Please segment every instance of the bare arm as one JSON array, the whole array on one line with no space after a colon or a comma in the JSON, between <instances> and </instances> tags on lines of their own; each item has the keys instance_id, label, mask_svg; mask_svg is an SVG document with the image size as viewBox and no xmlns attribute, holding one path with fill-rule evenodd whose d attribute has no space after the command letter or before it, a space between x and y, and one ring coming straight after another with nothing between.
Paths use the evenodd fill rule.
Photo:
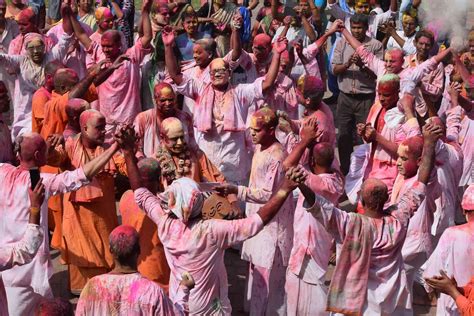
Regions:
<instances>
[{"instance_id":1,"label":"bare arm","mask_svg":"<svg viewBox=\"0 0 474 316\"><path fill-rule=\"evenodd\" d=\"M232 53L231 57L232 61L236 61L240 58L242 51L242 47L240 35L240 29L243 23L242 18L240 14L235 14L233 18L232 24L233 24L232 28L231 37L231 43Z\"/></svg>"},{"instance_id":2,"label":"bare arm","mask_svg":"<svg viewBox=\"0 0 474 316\"><path fill-rule=\"evenodd\" d=\"M102 170L105 165L112 157L116 152L118 149L118 144L115 142L104 152L103 153L84 165L83 168L84 173L87 179L91 180L98 172Z\"/></svg>"},{"instance_id":3,"label":"bare arm","mask_svg":"<svg viewBox=\"0 0 474 316\"><path fill-rule=\"evenodd\" d=\"M398 5L397 0L390 0L390 7L389 9L393 12L397 12L398 8Z\"/></svg>"},{"instance_id":4,"label":"bare arm","mask_svg":"<svg viewBox=\"0 0 474 316\"><path fill-rule=\"evenodd\" d=\"M285 50L287 46L287 42L286 38L280 37L274 44L272 60L268 71L262 84L262 89L264 93L270 89L273 85L278 75L280 62L280 57L281 53Z\"/></svg>"},{"instance_id":5,"label":"bare arm","mask_svg":"<svg viewBox=\"0 0 474 316\"><path fill-rule=\"evenodd\" d=\"M153 36L150 17L150 11L152 3L152 1L150 0L145 0L142 5L141 19L142 23L142 27L143 35L141 38L141 42L143 47L147 48L149 46Z\"/></svg>"},{"instance_id":6,"label":"bare arm","mask_svg":"<svg viewBox=\"0 0 474 316\"><path fill-rule=\"evenodd\" d=\"M113 1L110 1L111 4L116 14L119 19L123 17L123 13L120 7L116 2L112 0Z\"/></svg>"},{"instance_id":7,"label":"bare arm","mask_svg":"<svg viewBox=\"0 0 474 316\"><path fill-rule=\"evenodd\" d=\"M309 39L311 43L315 41L316 41L317 37L316 33L310 22L308 20L303 14L301 17L301 19L302 25L305 31L305 32Z\"/></svg>"},{"instance_id":8,"label":"bare arm","mask_svg":"<svg viewBox=\"0 0 474 316\"><path fill-rule=\"evenodd\" d=\"M261 207L257 214L260 216L264 224L268 224L278 212L292 191L296 188L296 184L292 181L289 180L285 177L279 189L270 199L263 207Z\"/></svg>"},{"instance_id":9,"label":"bare arm","mask_svg":"<svg viewBox=\"0 0 474 316\"><path fill-rule=\"evenodd\" d=\"M89 49L92 42L92 41L87 34L83 28L80 24L78 20L72 17L69 18L69 19L73 28L75 36L84 47L87 51Z\"/></svg>"},{"instance_id":10,"label":"bare arm","mask_svg":"<svg viewBox=\"0 0 474 316\"><path fill-rule=\"evenodd\" d=\"M435 153L435 149L436 143L439 138L443 133L443 132L439 126L432 125L427 123L423 128L424 143L420 166L418 172L418 181L422 183L427 184L430 178L430 174L434 167Z\"/></svg>"},{"instance_id":11,"label":"bare arm","mask_svg":"<svg viewBox=\"0 0 474 316\"><path fill-rule=\"evenodd\" d=\"M69 99L79 98L83 98L84 95L88 90L90 86L94 81L97 75L97 71L90 71L87 75L72 88L69 93L68 96ZM101 64L97 64L97 66L99 65Z\"/></svg>"},{"instance_id":12,"label":"bare arm","mask_svg":"<svg viewBox=\"0 0 474 316\"><path fill-rule=\"evenodd\" d=\"M342 34L350 45L355 49L353 50L357 50L358 47L362 46L362 42L361 44L348 30L344 28L341 33L343 33Z\"/></svg>"},{"instance_id":13,"label":"bare arm","mask_svg":"<svg viewBox=\"0 0 474 316\"><path fill-rule=\"evenodd\" d=\"M63 19L62 26L65 33L70 35L74 32L73 27L71 22L72 16L72 11L69 5L67 4L63 4L63 5L61 8L61 12Z\"/></svg>"},{"instance_id":14,"label":"bare arm","mask_svg":"<svg viewBox=\"0 0 474 316\"><path fill-rule=\"evenodd\" d=\"M178 65L177 59L173 48L175 44L175 38L173 28L169 26L162 29L162 37L165 48L165 61L166 67L172 80L179 86L183 81L183 77L180 69Z\"/></svg>"},{"instance_id":15,"label":"bare arm","mask_svg":"<svg viewBox=\"0 0 474 316\"><path fill-rule=\"evenodd\" d=\"M322 28L322 21L320 12L319 8L315 5L314 1L308 1L309 4L312 16L312 20L314 24L317 28L321 30Z\"/></svg>"},{"instance_id":16,"label":"bare arm","mask_svg":"<svg viewBox=\"0 0 474 316\"><path fill-rule=\"evenodd\" d=\"M317 118L312 118L305 122L301 131L301 138L300 142L296 145L284 161L283 166L284 170L288 170L291 166L292 167L296 166L299 162L306 149L311 147L311 146L318 137L320 133L318 133L317 124Z\"/></svg>"}]
</instances>

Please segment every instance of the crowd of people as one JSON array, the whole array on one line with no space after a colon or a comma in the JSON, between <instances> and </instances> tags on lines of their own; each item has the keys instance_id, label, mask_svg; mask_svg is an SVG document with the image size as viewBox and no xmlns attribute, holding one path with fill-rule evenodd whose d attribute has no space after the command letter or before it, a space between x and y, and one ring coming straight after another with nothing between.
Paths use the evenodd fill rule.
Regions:
<instances>
[{"instance_id":1,"label":"crowd of people","mask_svg":"<svg viewBox=\"0 0 474 316\"><path fill-rule=\"evenodd\" d=\"M463 33L447 32L445 24L427 18L430 1L366 0L286 0L248 0L143 0L139 11L133 1L51 0L47 10L43 0L0 0L0 199L0 315L232 315L227 276L236 272L223 261L227 249L232 248L249 264L242 297L245 312L254 315L413 315L414 286L424 290L436 307L436 315L474 315L474 145L474 45L474 29L468 29L469 7L464 8ZM78 301L74 307L63 297L53 297L51 250L58 251L60 264L66 265L68 290Z\"/></svg>"}]
</instances>

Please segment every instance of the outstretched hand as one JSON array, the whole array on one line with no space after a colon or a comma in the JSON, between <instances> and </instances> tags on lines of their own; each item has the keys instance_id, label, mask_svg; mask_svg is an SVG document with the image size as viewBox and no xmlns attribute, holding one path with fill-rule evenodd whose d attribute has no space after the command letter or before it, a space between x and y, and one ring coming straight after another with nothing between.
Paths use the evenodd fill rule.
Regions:
<instances>
[{"instance_id":1,"label":"outstretched hand","mask_svg":"<svg viewBox=\"0 0 474 316\"><path fill-rule=\"evenodd\" d=\"M169 25L168 25L164 27L162 31L162 39L165 46L170 46L174 43L175 39L175 36L173 27Z\"/></svg>"},{"instance_id":2,"label":"outstretched hand","mask_svg":"<svg viewBox=\"0 0 474 316\"><path fill-rule=\"evenodd\" d=\"M279 37L275 43L273 45L273 51L276 53L280 54L287 49L288 39L287 41L286 37Z\"/></svg>"},{"instance_id":3,"label":"outstretched hand","mask_svg":"<svg viewBox=\"0 0 474 316\"><path fill-rule=\"evenodd\" d=\"M138 140L134 129L132 125L128 124L119 128L119 130L115 133L114 137L119 146L122 151L129 152L135 152L136 145Z\"/></svg>"},{"instance_id":4,"label":"outstretched hand","mask_svg":"<svg viewBox=\"0 0 474 316\"><path fill-rule=\"evenodd\" d=\"M318 123L317 118L313 117L304 122L302 128L300 132L301 140L306 146L310 146L321 136L322 132L318 128Z\"/></svg>"}]
</instances>

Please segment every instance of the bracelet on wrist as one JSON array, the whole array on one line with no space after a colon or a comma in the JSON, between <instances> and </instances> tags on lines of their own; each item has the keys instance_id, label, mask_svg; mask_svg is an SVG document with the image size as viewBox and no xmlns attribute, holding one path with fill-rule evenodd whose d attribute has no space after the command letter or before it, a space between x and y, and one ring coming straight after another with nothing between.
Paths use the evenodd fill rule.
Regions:
<instances>
[{"instance_id":1,"label":"bracelet on wrist","mask_svg":"<svg viewBox=\"0 0 474 316\"><path fill-rule=\"evenodd\" d=\"M31 206L29 209L31 210L29 211L38 212L40 211L40 207Z\"/></svg>"}]
</instances>

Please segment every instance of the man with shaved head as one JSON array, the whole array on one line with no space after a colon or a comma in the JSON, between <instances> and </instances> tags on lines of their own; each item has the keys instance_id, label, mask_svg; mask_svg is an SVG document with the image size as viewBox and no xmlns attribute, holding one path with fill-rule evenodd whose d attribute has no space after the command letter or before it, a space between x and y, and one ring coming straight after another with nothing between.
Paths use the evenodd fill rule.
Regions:
<instances>
[{"instance_id":1,"label":"man with shaved head","mask_svg":"<svg viewBox=\"0 0 474 316\"><path fill-rule=\"evenodd\" d=\"M152 34L150 18L149 16L152 0L147 0L142 2L142 24L143 36L139 38L133 46L125 51L122 48L122 43L120 33L115 30L108 30L102 35L100 44L91 40L87 35L77 33L80 27L76 21L72 21L77 36L87 50L88 54L93 54L100 46L107 63L114 63L118 58L123 58L124 60L114 73L98 87L98 103L100 112L104 114L107 124L107 142L112 141L114 132L118 125L132 123L137 115L141 111L140 88L140 66L145 56L149 51L150 43L152 39ZM120 57L123 53L127 57Z\"/></svg>"},{"instance_id":2,"label":"man with shaved head","mask_svg":"<svg viewBox=\"0 0 474 316\"><path fill-rule=\"evenodd\" d=\"M339 209L332 203L320 195L308 190L302 190L306 200L306 205L313 205L308 210L317 220L321 222L337 243L342 244L336 267L331 282L328 294L327 311L346 314L391 315L404 315L412 312L411 299L403 264L402 249L410 219L423 201L427 190L426 186L429 180L434 164L435 145L440 135L438 129L426 128L424 132L423 152L417 178L413 184L400 198L397 203L384 210L385 204L389 198L387 186L380 180L371 178L364 181L360 194L364 214L348 213Z\"/></svg>"},{"instance_id":3,"label":"man with shaved head","mask_svg":"<svg viewBox=\"0 0 474 316\"><path fill-rule=\"evenodd\" d=\"M139 143L137 153L137 158L148 157L155 157L161 143L160 132L162 121L167 118L171 117L175 117L183 123L189 146L198 147L195 144L192 116L188 113L178 109L177 96L174 90L170 84L163 82L155 85L154 92L155 108L139 113L136 118L134 124L135 130L139 139Z\"/></svg>"},{"instance_id":4,"label":"man with shaved head","mask_svg":"<svg viewBox=\"0 0 474 316\"><path fill-rule=\"evenodd\" d=\"M293 224L293 244L289 261L285 287L287 298L287 315L326 315L327 287L324 282L333 246L333 239L324 226L311 215L304 207L305 196L300 192L297 201ZM316 119L312 118L306 121L301 128L300 141L293 149L284 162L285 169L298 165L303 155L307 149L311 151L305 184L300 186L302 191L309 190L322 196L335 205L338 205L338 201L344 189L344 180L342 175L333 165L335 148L334 144L317 141L321 132Z\"/></svg>"},{"instance_id":5,"label":"man with shaved head","mask_svg":"<svg viewBox=\"0 0 474 316\"><path fill-rule=\"evenodd\" d=\"M45 165L48 159L48 145L38 133L26 133L16 139L16 151L20 164L18 168L8 164L0 164L0 177L8 190L0 190L0 211L3 223L0 228L0 243L4 244L19 241L27 228L29 209L28 189L31 184L29 170L36 169ZM31 315L39 296L53 297L48 279L53 275L52 266L49 260L49 235L45 233L43 242L38 253L31 263L2 273L2 277L8 298L9 310L10 315ZM88 183L103 167L109 160L118 148L113 147L88 162L74 171L67 171L61 174L41 173L45 190L45 199L41 206L41 228L46 232L48 228L47 199L53 195L76 190Z\"/></svg>"},{"instance_id":6,"label":"man with shaved head","mask_svg":"<svg viewBox=\"0 0 474 316\"><path fill-rule=\"evenodd\" d=\"M89 110L91 108L90 103L82 99L74 98L76 99L69 99L66 108L66 112L68 121L63 133L63 138L66 140L71 137L75 136L81 132L80 127L79 120L80 116L85 110Z\"/></svg>"},{"instance_id":7,"label":"man with shaved head","mask_svg":"<svg viewBox=\"0 0 474 316\"><path fill-rule=\"evenodd\" d=\"M86 283L92 276L109 272L113 265L113 260L109 250L108 237L113 228L118 225L116 211L114 185L114 176L117 172L125 173L123 158L117 154L113 156L99 175L91 180L91 184L75 192L65 194L63 201L63 242L62 246L65 250L65 258L69 268L69 282L71 293L78 295ZM103 147L105 139L105 129L106 121L104 116L96 110L85 110L80 116L79 121L81 133L68 139L65 145L66 156L63 160L63 164L72 168L80 168L86 164L95 157L110 150ZM110 148L117 150L117 145L114 141Z\"/></svg>"},{"instance_id":8,"label":"man with shaved head","mask_svg":"<svg viewBox=\"0 0 474 316\"><path fill-rule=\"evenodd\" d=\"M287 43L286 39L281 38L274 44L272 61L267 74L265 78L260 78L251 84L240 84L233 86L230 82L231 69L224 59L216 58L210 64L211 83L200 82L194 78L183 75L173 79L178 85L175 91L193 99L196 103L194 110L194 123L197 130L196 139L198 145L215 165L217 165L228 181L235 183L243 183L247 177L250 162L245 142L245 125L249 108L255 101L264 97L264 93L269 92L277 77L278 73L281 53L286 49ZM172 47L172 38L164 31L163 38L166 47ZM166 49L166 60L171 50Z\"/></svg>"},{"instance_id":9,"label":"man with shaved head","mask_svg":"<svg viewBox=\"0 0 474 316\"><path fill-rule=\"evenodd\" d=\"M54 60L48 63L47 63L44 69L44 76L45 78L43 86L38 89L33 95L32 104L32 132L40 133L43 125L44 118L44 111L45 105L51 98L52 92L54 88L54 76L57 70L65 67L60 61Z\"/></svg>"},{"instance_id":10,"label":"man with shaved head","mask_svg":"<svg viewBox=\"0 0 474 316\"><path fill-rule=\"evenodd\" d=\"M249 262L249 273L246 298L248 302L250 314L254 315L275 314L285 314L286 310L284 289L286 269L291 249L293 233L293 218L294 204L292 198L285 201L276 217L258 234L244 242L242 250L242 258ZM270 198L278 189L278 185L285 176L283 162L287 156L286 150L277 140L275 134L278 123L278 118L273 110L265 106L253 114L250 120L250 134L253 144L256 146L252 161L249 184L248 186L226 185L215 189L226 194L237 194L239 199L246 202L246 216L249 217L255 214Z\"/></svg>"},{"instance_id":11,"label":"man with shaved head","mask_svg":"<svg viewBox=\"0 0 474 316\"><path fill-rule=\"evenodd\" d=\"M126 225L117 226L110 234L109 239L110 250L114 260L114 269L109 273L96 276L88 281L78 301L76 315L110 315L114 314L123 315L137 314L148 315L188 315L188 306L189 292L194 286L194 281L190 273L183 273L180 287L184 294L173 304L160 286L145 277L137 271L137 261L142 250L140 246L140 237L138 233L132 226Z\"/></svg>"}]
</instances>

